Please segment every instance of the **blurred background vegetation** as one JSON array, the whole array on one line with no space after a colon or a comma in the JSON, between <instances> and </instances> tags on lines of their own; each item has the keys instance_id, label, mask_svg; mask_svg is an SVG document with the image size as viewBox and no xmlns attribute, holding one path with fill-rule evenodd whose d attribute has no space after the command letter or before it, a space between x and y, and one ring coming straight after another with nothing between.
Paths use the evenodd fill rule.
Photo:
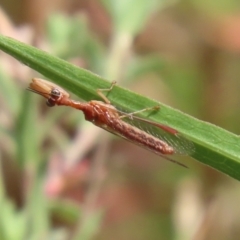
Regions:
<instances>
[{"instance_id":1,"label":"blurred background vegetation","mask_svg":"<svg viewBox=\"0 0 240 240\"><path fill-rule=\"evenodd\" d=\"M123 240L168 239L184 240L189 239L239 239L240 202L240 190L238 182L189 158L180 157L182 161L189 166L188 170L163 160L157 156L105 132L89 123L85 122L81 113L67 108L47 108L43 99L25 91L30 79L39 75L1 51L0 56L0 234L0 240L52 239L56 240L75 239ZM239 93L240 59L240 2L235 0L199 0L104 0L100 1L88 0L34 0L0 0L0 33L45 50L76 65L90 70L112 81L117 80L118 84L177 108L200 119L213 123L237 134L240 132L240 97Z\"/></svg>"}]
</instances>

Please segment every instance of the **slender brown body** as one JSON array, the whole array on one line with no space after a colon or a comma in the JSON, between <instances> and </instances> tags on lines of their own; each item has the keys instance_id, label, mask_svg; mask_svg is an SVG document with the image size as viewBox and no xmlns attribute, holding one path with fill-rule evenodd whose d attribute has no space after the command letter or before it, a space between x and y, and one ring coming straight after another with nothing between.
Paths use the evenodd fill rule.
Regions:
<instances>
[{"instance_id":1,"label":"slender brown body","mask_svg":"<svg viewBox=\"0 0 240 240\"><path fill-rule=\"evenodd\" d=\"M82 103L71 100L63 97L55 104L59 105L63 105L70 106L77 109L82 110L85 116L85 119L91 122L95 125L104 129L110 132L120 136L137 144L147 148L157 153L166 154L174 154L174 149L165 142L141 130L136 127L129 124L121 119L116 108L109 104L98 101L91 101L88 103Z\"/></svg>"}]
</instances>

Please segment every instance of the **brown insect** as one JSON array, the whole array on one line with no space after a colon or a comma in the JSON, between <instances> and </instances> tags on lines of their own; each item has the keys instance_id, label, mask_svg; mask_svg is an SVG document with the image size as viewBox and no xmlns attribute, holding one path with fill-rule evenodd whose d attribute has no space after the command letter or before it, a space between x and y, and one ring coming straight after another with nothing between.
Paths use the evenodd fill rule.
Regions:
<instances>
[{"instance_id":1,"label":"brown insect","mask_svg":"<svg viewBox=\"0 0 240 240\"><path fill-rule=\"evenodd\" d=\"M147 108L131 113L125 113L118 110L112 105L108 99L102 92L105 91L111 91L116 82L113 82L109 89L98 89L97 92L99 96L104 100L102 101L98 101L94 100L84 103L77 101L71 99L69 94L62 88L52 83L42 79L34 78L27 89L42 96L47 99L46 103L50 108L56 105L61 106L68 106L82 111L85 115L85 119L91 122L95 125L145 148L159 155L168 160L178 164L179 165L186 167L186 166L166 156L167 155L172 155L176 153L187 154L191 153L194 149L193 144L178 133L178 131L168 126L157 123L137 116L135 115L144 111L159 110L159 106Z\"/></svg>"}]
</instances>

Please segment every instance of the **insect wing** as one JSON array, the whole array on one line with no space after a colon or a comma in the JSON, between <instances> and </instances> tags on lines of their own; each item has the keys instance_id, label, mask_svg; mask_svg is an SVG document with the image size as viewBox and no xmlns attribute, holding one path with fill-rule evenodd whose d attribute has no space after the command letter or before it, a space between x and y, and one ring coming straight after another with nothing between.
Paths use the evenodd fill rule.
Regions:
<instances>
[{"instance_id":1,"label":"insect wing","mask_svg":"<svg viewBox=\"0 0 240 240\"><path fill-rule=\"evenodd\" d=\"M103 125L100 127L111 133L116 135L129 141L130 142L131 142L148 150L151 151L165 159L174 163L185 168L187 168L187 166L169 157L165 155L160 153L160 152L155 151L147 146L148 145L144 145L137 141L131 140L130 139L125 137L125 135L120 133L121 132L116 131L112 128L110 128L106 125ZM134 127L136 127L135 125Z\"/></svg>"},{"instance_id":2,"label":"insect wing","mask_svg":"<svg viewBox=\"0 0 240 240\"><path fill-rule=\"evenodd\" d=\"M194 147L193 143L185 138L176 130L168 126L149 120L133 115L129 115L126 113L119 112L123 116L122 120L136 127L157 138L163 141L164 141L169 145L173 147L176 154L191 155L194 151Z\"/></svg>"}]
</instances>

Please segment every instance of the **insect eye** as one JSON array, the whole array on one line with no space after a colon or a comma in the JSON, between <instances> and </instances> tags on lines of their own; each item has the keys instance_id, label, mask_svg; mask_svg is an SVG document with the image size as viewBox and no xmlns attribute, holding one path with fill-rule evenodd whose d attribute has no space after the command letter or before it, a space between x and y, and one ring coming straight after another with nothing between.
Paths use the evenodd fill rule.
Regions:
<instances>
[{"instance_id":1,"label":"insect eye","mask_svg":"<svg viewBox=\"0 0 240 240\"><path fill-rule=\"evenodd\" d=\"M51 95L55 97L59 97L61 94L59 90L57 89L52 89L51 91Z\"/></svg>"},{"instance_id":2,"label":"insect eye","mask_svg":"<svg viewBox=\"0 0 240 240\"><path fill-rule=\"evenodd\" d=\"M55 102L50 99L49 98L46 102L46 104L48 107L52 107L55 106Z\"/></svg>"}]
</instances>

